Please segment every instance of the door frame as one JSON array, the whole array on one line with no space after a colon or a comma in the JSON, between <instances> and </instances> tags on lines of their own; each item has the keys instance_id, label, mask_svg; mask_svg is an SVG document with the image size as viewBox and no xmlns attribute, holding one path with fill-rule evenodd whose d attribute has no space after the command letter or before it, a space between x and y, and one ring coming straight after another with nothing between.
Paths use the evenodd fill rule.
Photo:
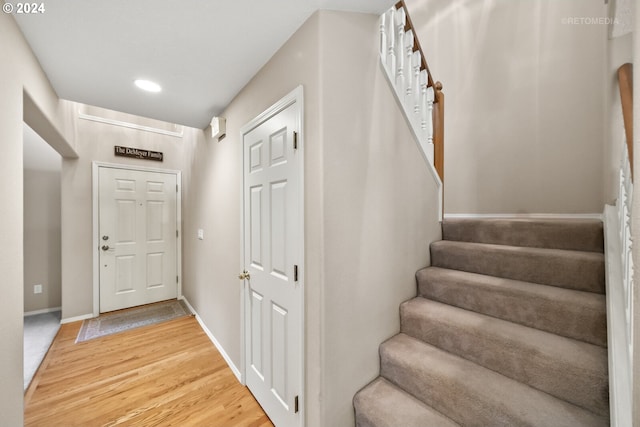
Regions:
<instances>
[{"instance_id":1,"label":"door frame","mask_svg":"<svg viewBox=\"0 0 640 427\"><path fill-rule=\"evenodd\" d=\"M305 162L304 151L304 107L303 86L299 86L240 128L240 148L242 152L240 168L242 172L240 210L241 208L241 230L240 261L241 269L245 271L245 217L244 194L244 137L251 131L277 114L294 104L298 105L298 113L296 119L296 123L298 130L298 155L302 157L298 169L299 189L298 211L299 215L299 228L296 233L299 241L299 278L298 283L300 287L300 309L301 317L299 326L300 330L300 350L301 360L299 376L300 380L299 406L300 418L300 425L304 425L305 419L305 389L306 385L305 376L306 367L305 346L306 342L305 335L305 289L304 244L305 240L304 225L304 166ZM246 386L247 355L245 341L246 337L245 324L246 304L248 300L248 282L243 279L241 295L241 324L241 365L240 369L241 377L241 383Z\"/></svg>"},{"instance_id":2,"label":"door frame","mask_svg":"<svg viewBox=\"0 0 640 427\"><path fill-rule=\"evenodd\" d=\"M93 316L98 317L100 313L100 283L99 252L96 248L100 247L99 212L99 172L100 168L104 168L128 170L143 172L147 172L162 173L176 176L177 187L176 200L176 228L178 231L176 254L176 271L178 276L177 291L178 300L182 298L182 205L182 192L181 171L177 170L145 167L134 165L130 165L93 161L92 164L92 221L93 275Z\"/></svg>"}]
</instances>

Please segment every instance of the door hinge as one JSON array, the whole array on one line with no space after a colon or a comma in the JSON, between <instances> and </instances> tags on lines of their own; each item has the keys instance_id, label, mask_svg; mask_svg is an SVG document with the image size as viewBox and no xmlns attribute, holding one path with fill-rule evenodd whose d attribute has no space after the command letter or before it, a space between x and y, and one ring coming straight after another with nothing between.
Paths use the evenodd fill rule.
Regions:
<instances>
[{"instance_id":1,"label":"door hinge","mask_svg":"<svg viewBox=\"0 0 640 427\"><path fill-rule=\"evenodd\" d=\"M297 150L298 148L298 134L295 130L293 133L293 146L294 150Z\"/></svg>"},{"instance_id":2,"label":"door hinge","mask_svg":"<svg viewBox=\"0 0 640 427\"><path fill-rule=\"evenodd\" d=\"M177 229L176 231L176 237L178 238L179 237L179 233Z\"/></svg>"},{"instance_id":3,"label":"door hinge","mask_svg":"<svg viewBox=\"0 0 640 427\"><path fill-rule=\"evenodd\" d=\"M299 397L297 396L295 396L294 401L294 413L298 413L299 411Z\"/></svg>"},{"instance_id":4,"label":"door hinge","mask_svg":"<svg viewBox=\"0 0 640 427\"><path fill-rule=\"evenodd\" d=\"M176 283L179 283L179 278L180 277L176 276Z\"/></svg>"},{"instance_id":5,"label":"door hinge","mask_svg":"<svg viewBox=\"0 0 640 427\"><path fill-rule=\"evenodd\" d=\"M178 184L176 184L176 194L178 191Z\"/></svg>"},{"instance_id":6,"label":"door hinge","mask_svg":"<svg viewBox=\"0 0 640 427\"><path fill-rule=\"evenodd\" d=\"M294 282L297 282L298 280L298 266L296 265L294 265Z\"/></svg>"}]
</instances>

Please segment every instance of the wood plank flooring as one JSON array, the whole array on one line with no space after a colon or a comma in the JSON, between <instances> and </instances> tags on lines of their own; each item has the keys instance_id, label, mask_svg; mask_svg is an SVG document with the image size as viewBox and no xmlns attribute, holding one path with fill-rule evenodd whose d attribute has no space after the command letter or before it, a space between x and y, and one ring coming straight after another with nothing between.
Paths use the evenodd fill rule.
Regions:
<instances>
[{"instance_id":1,"label":"wood plank flooring","mask_svg":"<svg viewBox=\"0 0 640 427\"><path fill-rule=\"evenodd\" d=\"M194 318L190 316L76 344L74 343L82 322L63 325L50 350L25 395L25 426L61 427L80 426L84 427L103 426L150 426L265 427L273 425L246 387L241 385Z\"/></svg>"}]
</instances>

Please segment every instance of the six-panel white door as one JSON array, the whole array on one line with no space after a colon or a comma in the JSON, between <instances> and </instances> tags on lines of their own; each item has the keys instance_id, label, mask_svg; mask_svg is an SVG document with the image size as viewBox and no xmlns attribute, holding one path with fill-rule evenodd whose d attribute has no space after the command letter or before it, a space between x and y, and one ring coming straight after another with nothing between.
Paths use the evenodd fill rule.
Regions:
<instances>
[{"instance_id":1,"label":"six-panel white door","mask_svg":"<svg viewBox=\"0 0 640 427\"><path fill-rule=\"evenodd\" d=\"M297 396L301 395L302 373L302 319L301 276L296 282L295 271L301 260L300 211L300 184L299 175L302 159L294 147L294 134L297 130L299 107L294 103L257 126L243 136L244 165L244 267L251 277L245 281L245 362L246 384L277 427L289 427L301 425Z\"/></svg>"},{"instance_id":2,"label":"six-panel white door","mask_svg":"<svg viewBox=\"0 0 640 427\"><path fill-rule=\"evenodd\" d=\"M177 294L177 212L176 208L177 190L177 179L175 174L99 167L99 245L100 295L100 313L176 298Z\"/></svg>"}]
</instances>

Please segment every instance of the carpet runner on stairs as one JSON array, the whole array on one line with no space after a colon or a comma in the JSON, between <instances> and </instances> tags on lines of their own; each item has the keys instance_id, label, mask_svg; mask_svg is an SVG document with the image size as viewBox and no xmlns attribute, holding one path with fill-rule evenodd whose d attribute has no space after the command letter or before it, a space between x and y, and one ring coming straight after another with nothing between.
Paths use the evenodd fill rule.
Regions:
<instances>
[{"instance_id":1,"label":"carpet runner on stairs","mask_svg":"<svg viewBox=\"0 0 640 427\"><path fill-rule=\"evenodd\" d=\"M604 293L604 263L602 222L589 220L444 220L442 240L431 245L432 266L417 272L418 296L400 306L401 333L380 346L381 376L355 395L354 402L357 427L522 426L609 426L606 318L606 303Z\"/></svg>"}]
</instances>

